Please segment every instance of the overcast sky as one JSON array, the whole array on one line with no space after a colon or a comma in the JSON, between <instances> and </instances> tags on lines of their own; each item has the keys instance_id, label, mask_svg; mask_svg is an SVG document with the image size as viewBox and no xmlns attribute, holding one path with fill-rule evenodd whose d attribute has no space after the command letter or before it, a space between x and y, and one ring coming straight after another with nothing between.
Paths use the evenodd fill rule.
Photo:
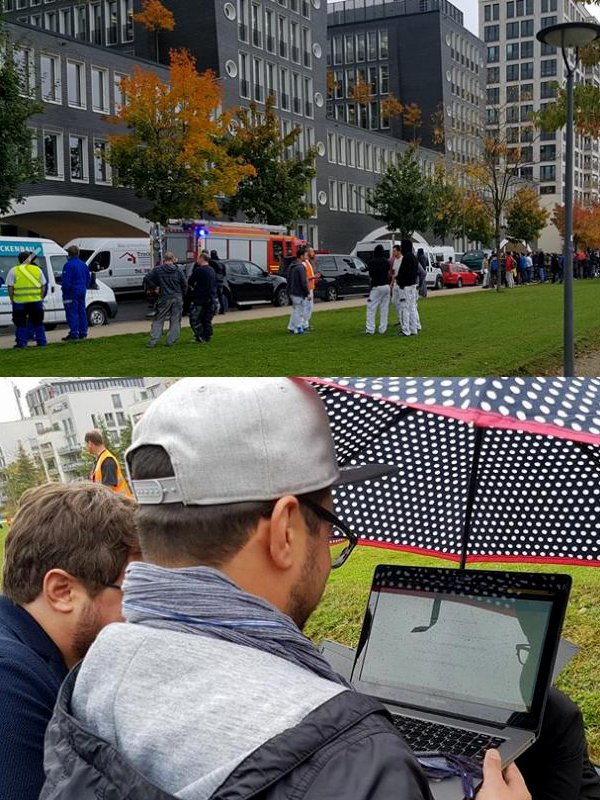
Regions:
<instances>
[{"instance_id":1,"label":"overcast sky","mask_svg":"<svg viewBox=\"0 0 600 800\"><path fill-rule=\"evenodd\" d=\"M27 405L25 398L25 393L39 384L41 378L0 378L0 422L19 419L19 413L13 387L15 386L20 389L22 395L21 400L22 406L25 416L29 416Z\"/></svg>"}]
</instances>

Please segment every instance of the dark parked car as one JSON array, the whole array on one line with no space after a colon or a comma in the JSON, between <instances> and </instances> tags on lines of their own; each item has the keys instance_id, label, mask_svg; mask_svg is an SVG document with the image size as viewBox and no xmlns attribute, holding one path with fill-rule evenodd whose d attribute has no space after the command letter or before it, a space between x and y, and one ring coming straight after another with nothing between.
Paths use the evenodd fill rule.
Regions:
<instances>
[{"instance_id":1,"label":"dark parked car","mask_svg":"<svg viewBox=\"0 0 600 800\"><path fill-rule=\"evenodd\" d=\"M315 272L321 274L315 289L315 296L328 301L334 301L339 297L352 294L369 294L370 288L370 280L366 264L360 259L354 256L334 254L321 254L316 256L316 265Z\"/></svg>"},{"instance_id":2,"label":"dark parked car","mask_svg":"<svg viewBox=\"0 0 600 800\"><path fill-rule=\"evenodd\" d=\"M270 274L252 262L232 259L222 261L226 269L226 276L223 286L230 305L270 303L276 306L286 306L289 302L286 279L278 275Z\"/></svg>"}]
</instances>

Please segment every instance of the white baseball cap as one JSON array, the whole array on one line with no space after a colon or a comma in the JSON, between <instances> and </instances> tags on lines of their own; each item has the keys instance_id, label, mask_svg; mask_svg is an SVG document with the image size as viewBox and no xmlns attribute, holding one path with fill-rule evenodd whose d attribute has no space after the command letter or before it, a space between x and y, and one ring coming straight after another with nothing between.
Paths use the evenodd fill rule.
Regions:
<instances>
[{"instance_id":1,"label":"white baseball cap","mask_svg":"<svg viewBox=\"0 0 600 800\"><path fill-rule=\"evenodd\" d=\"M128 478L138 503L153 505L179 502L185 505L210 505L271 500L290 494L302 494L336 485L374 480L398 471L394 466L373 463L363 466L346 468L338 466L326 408L316 392L306 381L290 378L185 378L177 382L152 402L133 432L132 443L126 454ZM132 480L129 470L129 457L139 448L146 445L162 446L171 460L174 476L147 480Z\"/></svg>"}]
</instances>

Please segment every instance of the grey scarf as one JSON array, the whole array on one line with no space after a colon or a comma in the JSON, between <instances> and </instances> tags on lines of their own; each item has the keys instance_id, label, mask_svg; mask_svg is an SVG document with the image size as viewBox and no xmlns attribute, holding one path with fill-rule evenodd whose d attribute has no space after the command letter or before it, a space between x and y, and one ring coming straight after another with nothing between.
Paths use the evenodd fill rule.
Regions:
<instances>
[{"instance_id":1,"label":"grey scarf","mask_svg":"<svg viewBox=\"0 0 600 800\"><path fill-rule=\"evenodd\" d=\"M123 613L127 622L221 639L270 653L291 662L333 682L348 686L347 682L333 670L310 640L303 635L291 618L265 600L244 591L218 570L208 567L196 567L169 569L146 563L134 562L128 567L123 587Z\"/></svg>"}]
</instances>

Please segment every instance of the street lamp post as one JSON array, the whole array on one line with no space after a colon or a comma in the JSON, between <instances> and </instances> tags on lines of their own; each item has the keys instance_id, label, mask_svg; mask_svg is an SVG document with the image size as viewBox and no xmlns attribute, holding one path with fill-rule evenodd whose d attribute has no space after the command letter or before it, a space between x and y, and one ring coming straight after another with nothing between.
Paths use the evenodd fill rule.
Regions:
<instances>
[{"instance_id":1,"label":"street lamp post","mask_svg":"<svg viewBox=\"0 0 600 800\"><path fill-rule=\"evenodd\" d=\"M564 296L564 321L563 325L564 347L564 376L569 377L574 376L574 321L573 298L573 210L574 134L574 74L579 58L579 48L591 43L600 37L600 25L586 22L569 22L546 27L537 33L536 38L541 42L561 49L567 73L566 91L567 95L566 120L566 159L564 201L565 206L564 219L564 257L563 274ZM566 53L569 49L575 50L575 59L572 65Z\"/></svg>"}]
</instances>

